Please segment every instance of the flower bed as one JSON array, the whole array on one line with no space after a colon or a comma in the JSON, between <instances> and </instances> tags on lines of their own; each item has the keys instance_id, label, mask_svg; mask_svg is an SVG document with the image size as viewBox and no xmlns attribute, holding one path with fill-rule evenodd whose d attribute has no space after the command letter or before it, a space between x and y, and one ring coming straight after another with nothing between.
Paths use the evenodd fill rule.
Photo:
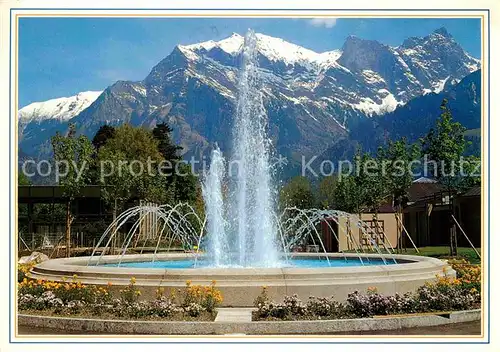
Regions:
<instances>
[{"instance_id":1,"label":"flower bed","mask_svg":"<svg viewBox=\"0 0 500 352\"><path fill-rule=\"evenodd\" d=\"M35 264L36 263L27 263L25 264L18 264L17 267L17 272L18 282L22 282L24 279L29 277L29 273Z\"/></svg>"},{"instance_id":2,"label":"flower bed","mask_svg":"<svg viewBox=\"0 0 500 352\"><path fill-rule=\"evenodd\" d=\"M368 289L366 293L354 292L349 294L345 302L340 302L328 297L310 297L306 302L302 302L297 295L288 296L280 303L273 302L268 296L266 287L263 287L261 294L254 300L254 305L257 309L253 314L253 320L309 320L363 318L367 317L418 313L452 311L467 310L480 308L481 298L480 267L471 265L463 260L450 263L457 273L457 279L444 276L438 276L435 282L429 282L410 293L390 295L382 295L373 287Z\"/></svg>"},{"instance_id":3,"label":"flower bed","mask_svg":"<svg viewBox=\"0 0 500 352\"><path fill-rule=\"evenodd\" d=\"M481 266L477 264L472 264L463 258L459 260L449 260L448 262L456 272L457 279L459 280L462 285L481 291Z\"/></svg>"},{"instance_id":4,"label":"flower bed","mask_svg":"<svg viewBox=\"0 0 500 352\"><path fill-rule=\"evenodd\" d=\"M158 288L156 298L150 301L140 300L141 292L135 285L135 278L131 278L129 285L124 289L120 290L119 297L114 297L108 288L91 285L83 285L75 275L71 281L57 282L38 280L33 280L26 277L18 284L18 313L46 315L67 316L90 317L143 320L157 319L162 320L194 320L209 321L214 320L217 306L222 302L222 296L219 290L215 288L215 280L208 286L194 286L188 281L184 290L172 291L167 297L162 290Z\"/></svg>"}]
</instances>

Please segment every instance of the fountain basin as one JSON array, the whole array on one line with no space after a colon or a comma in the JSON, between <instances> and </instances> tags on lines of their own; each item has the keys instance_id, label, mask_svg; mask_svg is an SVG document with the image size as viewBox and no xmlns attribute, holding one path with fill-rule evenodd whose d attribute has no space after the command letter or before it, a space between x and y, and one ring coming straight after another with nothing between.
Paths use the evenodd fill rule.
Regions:
<instances>
[{"instance_id":1,"label":"fountain basin","mask_svg":"<svg viewBox=\"0 0 500 352\"><path fill-rule=\"evenodd\" d=\"M257 265L250 267L256 269L261 267L268 268L317 268L340 267L364 266L385 265L391 265L401 263L406 263L407 261L398 261L393 259L387 260L380 258L369 258L349 257L327 258L323 255L319 257L298 257L287 259L283 258L272 266ZM97 264L101 266L112 267L137 268L149 268L172 269L190 269L211 268L218 269L247 268L237 265L215 266L202 257L197 260L193 258L179 258L167 260L143 261L136 261L116 263Z\"/></svg>"},{"instance_id":2,"label":"fountain basin","mask_svg":"<svg viewBox=\"0 0 500 352\"><path fill-rule=\"evenodd\" d=\"M331 296L340 301L345 300L348 294L355 291L364 291L369 287L376 287L381 294L390 294L412 291L427 282L435 279L437 275L446 275L454 277L455 273L447 263L436 258L402 255L363 254L362 258L374 260L385 260L395 264L385 265L365 265L334 267L292 267L270 268L175 268L135 267L126 264L151 261L154 254L140 254L142 255L103 256L97 266L98 257L83 257L55 259L44 262L34 267L31 272L32 278L59 281L68 280L74 275L78 275L78 280L85 284L105 285L112 283L111 289L118 290L129 284L130 278L135 276L137 288L141 289L144 298L153 298L158 287L163 287L166 293L171 289L182 289L189 279L193 284L209 285L213 279L224 296L223 306L232 306L249 307L262 290L262 286L266 286L270 297L275 300L280 300L286 295L297 294L300 298L305 300L310 296L324 297ZM194 260L195 254L178 253L156 254L156 261ZM359 260L356 254L328 253L330 260ZM301 253L294 255L294 259L309 260L326 256L315 253ZM119 267L114 266L121 260L124 265Z\"/></svg>"}]
</instances>

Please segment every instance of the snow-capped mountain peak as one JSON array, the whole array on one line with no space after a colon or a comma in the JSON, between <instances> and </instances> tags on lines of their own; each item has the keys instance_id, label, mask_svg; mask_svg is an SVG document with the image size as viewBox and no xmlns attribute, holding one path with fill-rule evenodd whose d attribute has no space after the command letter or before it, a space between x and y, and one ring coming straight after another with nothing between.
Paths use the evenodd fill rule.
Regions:
<instances>
[{"instance_id":1,"label":"snow-capped mountain peak","mask_svg":"<svg viewBox=\"0 0 500 352\"><path fill-rule=\"evenodd\" d=\"M391 46L377 41L349 36L340 50L317 52L282 39L256 33L260 81L263 99L277 146L285 151L298 150L302 153L318 155L333 146L331 141L347 139L363 121L398 110L415 98L431 93L444 94L480 67L480 61L463 50L447 31L440 29L426 36L408 38L399 46ZM213 141L218 141L224 144L234 117L239 74L244 37L234 32L225 39L178 46L154 67L143 81L120 81L113 84L93 103L101 92L86 92L74 97L55 99L42 103L34 103L20 110L19 132L22 150L29 155L39 155L41 146L56 131L66 129L69 118L77 127L77 132L91 137L103 123L117 125L124 123L151 127L160 121L167 121L174 128L173 136L190 155L202 155ZM471 91L475 98L479 93L475 82L470 82Z\"/></svg>"},{"instance_id":2,"label":"snow-capped mountain peak","mask_svg":"<svg viewBox=\"0 0 500 352\"><path fill-rule=\"evenodd\" d=\"M209 51L216 47L221 49L229 54L233 55L237 55L241 50L244 40L242 36L236 33L234 33L229 37L219 41L215 41L211 40L199 43L188 45L179 45L178 47L183 51L187 50L196 52L205 51Z\"/></svg>"},{"instance_id":3,"label":"snow-capped mountain peak","mask_svg":"<svg viewBox=\"0 0 500 352\"><path fill-rule=\"evenodd\" d=\"M293 64L297 63L301 64L313 62L321 60L320 54L316 53L316 52L298 45L290 43L282 39L269 36L258 33L256 35L258 42L258 51L272 61L283 61L288 64Z\"/></svg>"},{"instance_id":4,"label":"snow-capped mountain peak","mask_svg":"<svg viewBox=\"0 0 500 352\"><path fill-rule=\"evenodd\" d=\"M430 35L439 35L446 38L452 38L451 34L449 33L445 27L441 27L437 29L433 31L434 32Z\"/></svg>"},{"instance_id":5,"label":"snow-capped mountain peak","mask_svg":"<svg viewBox=\"0 0 500 352\"><path fill-rule=\"evenodd\" d=\"M333 64L341 55L341 50L335 50L319 53L301 46L288 42L283 39L259 33L256 33L258 52L272 62L282 62L288 65L298 64L307 68L323 68ZM188 59L197 60L200 56L216 48L220 49L232 56L236 56L240 54L244 43L244 37L237 33L233 33L231 36L219 41L215 41L211 40L199 43L188 45L179 45L178 47Z\"/></svg>"},{"instance_id":6,"label":"snow-capped mountain peak","mask_svg":"<svg viewBox=\"0 0 500 352\"><path fill-rule=\"evenodd\" d=\"M20 123L40 122L49 119L58 120L62 122L67 121L80 113L95 101L102 92L103 91L88 91L84 92L81 92L74 96L52 99L42 102L34 102L20 109L18 113Z\"/></svg>"}]
</instances>

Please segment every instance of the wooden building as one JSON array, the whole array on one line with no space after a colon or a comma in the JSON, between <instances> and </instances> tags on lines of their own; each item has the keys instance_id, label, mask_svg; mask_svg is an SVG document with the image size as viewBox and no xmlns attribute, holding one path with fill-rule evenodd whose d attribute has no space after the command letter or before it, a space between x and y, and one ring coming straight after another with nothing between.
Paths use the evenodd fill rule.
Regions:
<instances>
[{"instance_id":1,"label":"wooden building","mask_svg":"<svg viewBox=\"0 0 500 352\"><path fill-rule=\"evenodd\" d=\"M481 247L481 186L476 186L462 193L454 194L450 194L441 187L436 184L436 187L419 185L420 191L425 188L427 192L421 192L421 198L416 199L404 208L404 225L417 247L432 246L448 246L450 243L450 228L453 223L456 224L451 215L453 214L458 223L475 247ZM470 247L469 243L458 227L457 230L457 246Z\"/></svg>"},{"instance_id":2,"label":"wooden building","mask_svg":"<svg viewBox=\"0 0 500 352\"><path fill-rule=\"evenodd\" d=\"M338 219L338 223L333 219L325 218L321 223L322 240L327 252L335 252L348 251L358 249L360 245L366 250L372 249L375 242L380 248L387 247L391 247L395 248L397 246L398 230L398 222L397 215L390 201L378 208L377 221L375 218L375 213L369 212L360 213L360 217L366 227L363 229L358 228L353 220L349 221L346 217Z\"/></svg>"}]
</instances>

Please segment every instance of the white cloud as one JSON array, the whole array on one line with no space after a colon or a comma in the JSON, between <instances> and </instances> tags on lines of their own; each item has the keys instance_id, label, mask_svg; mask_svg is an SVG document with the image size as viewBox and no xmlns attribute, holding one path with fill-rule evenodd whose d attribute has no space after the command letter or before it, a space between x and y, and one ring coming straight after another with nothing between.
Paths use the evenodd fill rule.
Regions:
<instances>
[{"instance_id":1,"label":"white cloud","mask_svg":"<svg viewBox=\"0 0 500 352\"><path fill-rule=\"evenodd\" d=\"M331 28L335 26L337 21L337 18L334 18L330 17L328 18L314 18L309 21L310 24L317 27L321 27L323 26L327 28Z\"/></svg>"}]
</instances>

